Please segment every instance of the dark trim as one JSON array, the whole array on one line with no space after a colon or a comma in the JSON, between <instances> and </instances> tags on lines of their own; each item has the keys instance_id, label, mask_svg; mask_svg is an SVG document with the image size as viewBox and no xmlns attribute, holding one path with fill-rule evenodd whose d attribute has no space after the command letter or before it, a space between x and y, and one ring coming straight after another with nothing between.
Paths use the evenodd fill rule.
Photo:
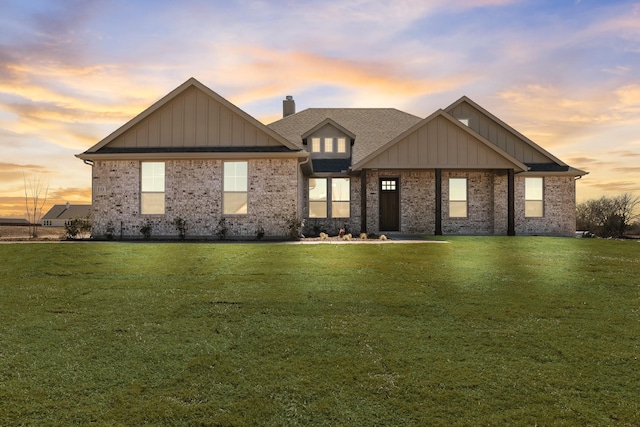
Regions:
<instances>
[{"instance_id":1,"label":"dark trim","mask_svg":"<svg viewBox=\"0 0 640 427\"><path fill-rule=\"evenodd\" d=\"M435 235L442 235L442 169L436 169L435 172Z\"/></svg>"},{"instance_id":2,"label":"dark trim","mask_svg":"<svg viewBox=\"0 0 640 427\"><path fill-rule=\"evenodd\" d=\"M367 227L367 170L362 170L361 177L361 192L360 190L361 196L361 232L368 232Z\"/></svg>"},{"instance_id":3,"label":"dark trim","mask_svg":"<svg viewBox=\"0 0 640 427\"><path fill-rule=\"evenodd\" d=\"M507 236L515 236L515 187L514 178L515 174L513 169L508 169L508 189L507 187L508 194L508 225Z\"/></svg>"},{"instance_id":4,"label":"dark trim","mask_svg":"<svg viewBox=\"0 0 640 427\"><path fill-rule=\"evenodd\" d=\"M90 153L86 152L82 154L135 154L158 153L251 153L255 152L260 153L270 153L293 152L297 151L283 146L257 146L225 147L219 147L214 147L104 147L95 152Z\"/></svg>"}]
</instances>

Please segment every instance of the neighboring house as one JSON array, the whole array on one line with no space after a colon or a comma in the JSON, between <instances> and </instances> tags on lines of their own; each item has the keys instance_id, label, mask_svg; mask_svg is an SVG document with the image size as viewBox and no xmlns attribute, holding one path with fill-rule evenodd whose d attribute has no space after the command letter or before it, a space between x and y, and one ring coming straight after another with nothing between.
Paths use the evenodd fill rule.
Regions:
<instances>
[{"instance_id":1,"label":"neighboring house","mask_svg":"<svg viewBox=\"0 0 640 427\"><path fill-rule=\"evenodd\" d=\"M96 238L110 234L139 238L142 225L150 224L153 236L178 236L175 218L186 220L188 237L214 237L223 223L229 237L253 238L263 229L265 237L286 237L293 224L304 219L306 233L324 231L336 234L341 227L355 234L361 232L376 233L512 235L516 234L575 235L575 179L587 173L570 167L466 97L424 119L392 108L312 108L296 113L292 97L283 100L283 118L266 126L193 78L189 80L78 157L93 167L93 233Z\"/></svg>"},{"instance_id":2,"label":"neighboring house","mask_svg":"<svg viewBox=\"0 0 640 427\"><path fill-rule=\"evenodd\" d=\"M31 224L25 219L9 218L0 218L0 226L27 226Z\"/></svg>"},{"instance_id":3,"label":"neighboring house","mask_svg":"<svg viewBox=\"0 0 640 427\"><path fill-rule=\"evenodd\" d=\"M50 226L59 227L67 225L72 220L80 218L88 218L91 214L91 205L72 205L68 202L65 204L54 205L42 218L40 222L42 226Z\"/></svg>"}]
</instances>

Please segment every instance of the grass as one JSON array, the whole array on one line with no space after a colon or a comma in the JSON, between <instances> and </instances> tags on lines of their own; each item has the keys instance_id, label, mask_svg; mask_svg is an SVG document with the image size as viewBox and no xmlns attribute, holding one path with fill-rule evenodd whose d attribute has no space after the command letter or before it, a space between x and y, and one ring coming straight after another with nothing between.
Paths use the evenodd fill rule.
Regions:
<instances>
[{"instance_id":1,"label":"grass","mask_svg":"<svg viewBox=\"0 0 640 427\"><path fill-rule=\"evenodd\" d=\"M449 244L405 244L355 245L75 243L71 244L0 244L0 425L170 425L174 426L307 425L311 426L438 425L640 425L640 244L636 242L561 238L448 238Z\"/></svg>"}]
</instances>

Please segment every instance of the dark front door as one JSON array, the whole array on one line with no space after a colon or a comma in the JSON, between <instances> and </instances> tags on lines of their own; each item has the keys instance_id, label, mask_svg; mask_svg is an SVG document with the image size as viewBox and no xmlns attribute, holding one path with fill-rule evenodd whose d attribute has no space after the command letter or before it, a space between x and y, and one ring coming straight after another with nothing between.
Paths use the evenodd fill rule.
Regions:
<instances>
[{"instance_id":1,"label":"dark front door","mask_svg":"<svg viewBox=\"0 0 640 427\"><path fill-rule=\"evenodd\" d=\"M380 199L379 216L380 231L399 231L399 227L400 223L399 219L400 215L399 198L399 182L398 178L381 178L379 190Z\"/></svg>"}]
</instances>

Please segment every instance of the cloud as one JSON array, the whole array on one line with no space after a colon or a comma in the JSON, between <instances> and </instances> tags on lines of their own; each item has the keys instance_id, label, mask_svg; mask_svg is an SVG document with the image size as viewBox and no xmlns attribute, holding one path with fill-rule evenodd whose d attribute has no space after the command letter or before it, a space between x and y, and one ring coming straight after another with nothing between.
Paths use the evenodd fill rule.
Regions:
<instances>
[{"instance_id":1,"label":"cloud","mask_svg":"<svg viewBox=\"0 0 640 427\"><path fill-rule=\"evenodd\" d=\"M605 192L621 193L624 192L636 192L640 191L640 183L636 181L607 181L605 182L590 182L586 185L597 188Z\"/></svg>"}]
</instances>

